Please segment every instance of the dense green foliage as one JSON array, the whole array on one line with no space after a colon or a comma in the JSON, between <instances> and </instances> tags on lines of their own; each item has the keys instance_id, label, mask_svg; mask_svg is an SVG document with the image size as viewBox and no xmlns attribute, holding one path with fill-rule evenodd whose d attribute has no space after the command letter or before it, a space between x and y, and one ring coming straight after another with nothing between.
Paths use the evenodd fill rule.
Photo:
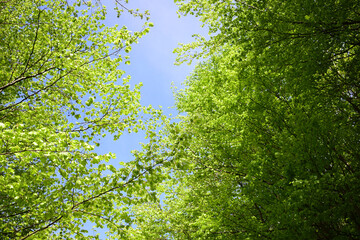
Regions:
<instances>
[{"instance_id":1,"label":"dense green foliage","mask_svg":"<svg viewBox=\"0 0 360 240\"><path fill-rule=\"evenodd\" d=\"M128 232L129 239L155 239L161 237L165 239L360 239L360 131L359 127L360 113L359 87L360 77L360 1L330 0L323 1L305 0L278 1L274 0L193 0L185 1L179 0L180 12L184 14L194 14L209 26L210 40L200 37L198 41L178 48L179 62L186 61L199 57L208 59L198 66L186 82L187 89L177 93L177 109L183 113L178 122L167 125L163 133L165 136L147 145L145 152L157 159L172 159L162 171L172 178L157 186L159 196L165 197L162 203L151 203L135 207L137 228Z\"/></svg>"},{"instance_id":2,"label":"dense green foliage","mask_svg":"<svg viewBox=\"0 0 360 240\"><path fill-rule=\"evenodd\" d=\"M198 36L197 41L177 48L178 64L198 57L203 59L186 82L186 88L176 93L176 106L181 115L174 121L139 104L139 85L132 89L119 66L129 58L120 55L120 51L129 52L132 44L145 34L151 24L145 21L143 31L131 32L125 27L106 27L102 24L106 16L106 6L77 1L11 0L0 3L0 239L87 239L92 238L83 225L89 221L100 227L106 227L110 238L117 239L360 239L360 98L360 2L355 0L187 0L177 0L180 14L198 16L209 29L209 39ZM140 116L152 112L147 128L148 143L143 145L143 151L134 151L135 160L118 169L107 162L113 157L111 153L99 156L93 150L107 133L118 139L124 130L129 131L146 128ZM124 10L138 18L147 17L143 14L128 9L117 0L119 15ZM165 128L157 130L159 123Z\"/></svg>"},{"instance_id":3,"label":"dense green foliage","mask_svg":"<svg viewBox=\"0 0 360 240\"><path fill-rule=\"evenodd\" d=\"M107 12L105 6L82 1L11 0L0 2L0 176L0 239L90 239L83 223L90 221L98 227L105 226L115 239L119 239L123 229L129 226L130 218L123 203L129 203L128 190L132 192L147 170L128 162L129 167L117 169L106 162L115 157L111 153L100 156L93 151L101 138L107 134L112 134L116 140L125 130L131 131L143 126L138 116L144 110L139 103L139 85L132 89L129 84L130 76L121 78L125 72L119 69L121 62L128 63L126 52L131 51L131 45L148 32L150 24L145 20L143 30L131 32L124 26L105 27L103 23ZM131 11L119 2L115 10L119 16L125 10L136 17L147 18L147 14ZM121 50L126 55L120 56Z\"/></svg>"}]
</instances>

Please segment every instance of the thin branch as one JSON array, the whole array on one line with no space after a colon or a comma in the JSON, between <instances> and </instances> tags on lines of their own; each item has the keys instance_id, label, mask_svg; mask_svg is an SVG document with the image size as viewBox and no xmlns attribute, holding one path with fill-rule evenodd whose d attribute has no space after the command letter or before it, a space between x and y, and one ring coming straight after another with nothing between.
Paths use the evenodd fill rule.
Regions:
<instances>
[{"instance_id":1,"label":"thin branch","mask_svg":"<svg viewBox=\"0 0 360 240\"><path fill-rule=\"evenodd\" d=\"M21 77L21 78L16 79L13 81L1 87L0 88L0 92L1 92L5 89L16 84L17 83L23 81L27 79L36 77L45 73L52 70L56 69L56 67L52 67L50 68L49 68L41 72L39 72L33 75ZM1 109L0 111L2 111Z\"/></svg>"},{"instance_id":2,"label":"thin branch","mask_svg":"<svg viewBox=\"0 0 360 240\"><path fill-rule=\"evenodd\" d=\"M29 56L25 65L25 67L22 74L21 75L25 74L26 70L27 71L29 64L31 58L34 52L36 43L38 36L38 34L40 26L40 18L41 12L40 10L38 14L38 18L37 21L38 19L37 27L35 33L35 37L33 41L32 48Z\"/></svg>"},{"instance_id":3,"label":"thin branch","mask_svg":"<svg viewBox=\"0 0 360 240\"><path fill-rule=\"evenodd\" d=\"M55 224L63 218L63 216L61 216L59 217L44 227L37 230L22 238L20 239L23 240L24 240L39 232L51 227L51 226Z\"/></svg>"}]
</instances>

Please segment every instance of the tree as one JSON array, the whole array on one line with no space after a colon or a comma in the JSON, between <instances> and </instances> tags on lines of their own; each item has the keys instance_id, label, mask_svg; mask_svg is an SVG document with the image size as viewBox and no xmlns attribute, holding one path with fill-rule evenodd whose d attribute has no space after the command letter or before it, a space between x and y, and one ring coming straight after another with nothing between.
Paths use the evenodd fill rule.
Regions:
<instances>
[{"instance_id":1,"label":"tree","mask_svg":"<svg viewBox=\"0 0 360 240\"><path fill-rule=\"evenodd\" d=\"M172 178L158 187L159 195L164 194L165 198L163 205L154 204L134 207L140 217L137 223L138 228L129 231L128 236L133 239L149 238L149 232L156 233L160 237L174 239L354 239L360 238L359 179L359 75L359 1L229 1L190 0L178 1L180 13L197 15L209 27L210 39L201 38L196 42L183 46L177 50L180 62L202 57L207 60L197 67L186 83L187 88L177 94L177 109L183 114L178 122L167 124L163 133L166 137L161 138L157 158L162 154L171 160L164 173ZM198 47L200 51L192 51Z\"/></svg>"},{"instance_id":2,"label":"tree","mask_svg":"<svg viewBox=\"0 0 360 240\"><path fill-rule=\"evenodd\" d=\"M99 2L69 1L54 1L42 0L30 1L8 0L0 3L0 139L0 235L2 239L88 239L87 229L83 229L84 222L91 221L98 227L106 226L114 238L118 239L131 220L124 202L128 203L127 189L134 191L134 186L139 185L147 170L130 163L119 169L105 162L114 157L111 153L99 156L93 151L100 138L111 133L116 140L125 131L144 127L138 117L148 111L139 104L139 84L132 90L129 85L130 75L120 80L124 73L119 67L122 62L129 63L127 54L131 49L131 45L149 31L148 14L127 9L119 0L115 9L119 16L125 10L137 17L146 19L143 30L132 32L124 26L106 27L103 23L107 12L106 7ZM119 55L121 51L126 52L124 56Z\"/></svg>"}]
</instances>

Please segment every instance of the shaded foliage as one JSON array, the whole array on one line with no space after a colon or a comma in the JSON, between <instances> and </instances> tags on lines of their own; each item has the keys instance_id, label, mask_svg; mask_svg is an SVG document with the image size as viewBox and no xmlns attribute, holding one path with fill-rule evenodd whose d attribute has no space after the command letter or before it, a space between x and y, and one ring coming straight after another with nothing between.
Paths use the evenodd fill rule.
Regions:
<instances>
[{"instance_id":1,"label":"shaded foliage","mask_svg":"<svg viewBox=\"0 0 360 240\"><path fill-rule=\"evenodd\" d=\"M177 51L179 63L202 57L208 59L198 66L186 82L187 88L177 93L177 109L183 113L180 122L166 125L163 151L172 154L172 164L169 168L171 179L157 189L167 197L163 205L147 205L137 208L139 216L138 227L128 234L134 239L152 239L147 234L151 232L158 236L173 239L359 239L360 231L359 133L359 30L360 24L359 1L245 1L235 0L193 1L178 1L180 13L197 15L209 28L211 36L209 40L199 36L197 42L182 45Z\"/></svg>"}]
</instances>

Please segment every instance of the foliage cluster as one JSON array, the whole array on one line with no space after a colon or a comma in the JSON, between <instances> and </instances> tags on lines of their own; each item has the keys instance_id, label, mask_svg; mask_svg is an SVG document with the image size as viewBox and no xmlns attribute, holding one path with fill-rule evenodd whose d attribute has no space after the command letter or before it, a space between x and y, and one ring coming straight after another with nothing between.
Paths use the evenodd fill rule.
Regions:
<instances>
[{"instance_id":1,"label":"foliage cluster","mask_svg":"<svg viewBox=\"0 0 360 240\"><path fill-rule=\"evenodd\" d=\"M177 123L168 124L164 131L165 135L162 152L171 153L172 161L166 172L172 178L157 188L164 198L163 204L148 204L136 207L138 228L129 232L129 239L155 239L160 236L166 239L360 239L360 163L360 131L359 127L360 113L359 85L360 61L360 2L345 0L322 1L306 0L279 1L275 0L188 0L178 0L180 13L196 15L209 27L210 40L198 36L197 42L182 45L177 51L179 63L197 58L206 58L205 62L199 64L186 82L187 88L177 93L177 109L184 114Z\"/></svg>"},{"instance_id":2,"label":"foliage cluster","mask_svg":"<svg viewBox=\"0 0 360 240\"><path fill-rule=\"evenodd\" d=\"M125 27L103 25L107 10L100 2L31 0L9 0L0 2L0 235L2 239L80 239L99 238L84 230L84 224L90 220L98 227L107 227L109 238L118 239L360 239L360 128L360 84L360 1L353 0L176 0L181 15L196 15L209 29L210 39L198 36L196 41L177 48L178 63L204 58L186 82L186 88L176 93L176 107L181 113L175 121L139 104L139 85L132 89L120 66L129 62L127 54L135 42L150 30L147 14L129 9L119 0L115 9L119 16L125 11L144 20L144 29L132 32ZM149 140L140 151L133 151L135 159L119 169L108 163L113 154L97 155L93 150L107 133L119 138L123 131L136 131L146 127ZM150 121L145 124L140 117L151 113Z\"/></svg>"},{"instance_id":3,"label":"foliage cluster","mask_svg":"<svg viewBox=\"0 0 360 240\"><path fill-rule=\"evenodd\" d=\"M135 191L146 171L142 166L129 163L122 168L117 168L107 162L115 156L112 154L98 155L93 150L107 133L118 139L124 130L132 131L145 127L139 116L149 111L139 104L139 92L140 84L132 88L129 84L130 76L123 76L125 72L118 67L123 63L128 64L131 45L149 31L148 14L130 10L120 1L116 1L115 10L118 16L127 12L138 18L144 19L143 29L132 32L125 26L105 26L104 22L107 12L106 7L99 2L87 2L80 0L69 1L27 0L9 0L0 2L0 175L0 239L89 239L91 234L82 226L90 220L97 227L106 227L115 239L120 238L124 228L129 227L131 221L126 206L132 200L126 190Z\"/></svg>"}]
</instances>

